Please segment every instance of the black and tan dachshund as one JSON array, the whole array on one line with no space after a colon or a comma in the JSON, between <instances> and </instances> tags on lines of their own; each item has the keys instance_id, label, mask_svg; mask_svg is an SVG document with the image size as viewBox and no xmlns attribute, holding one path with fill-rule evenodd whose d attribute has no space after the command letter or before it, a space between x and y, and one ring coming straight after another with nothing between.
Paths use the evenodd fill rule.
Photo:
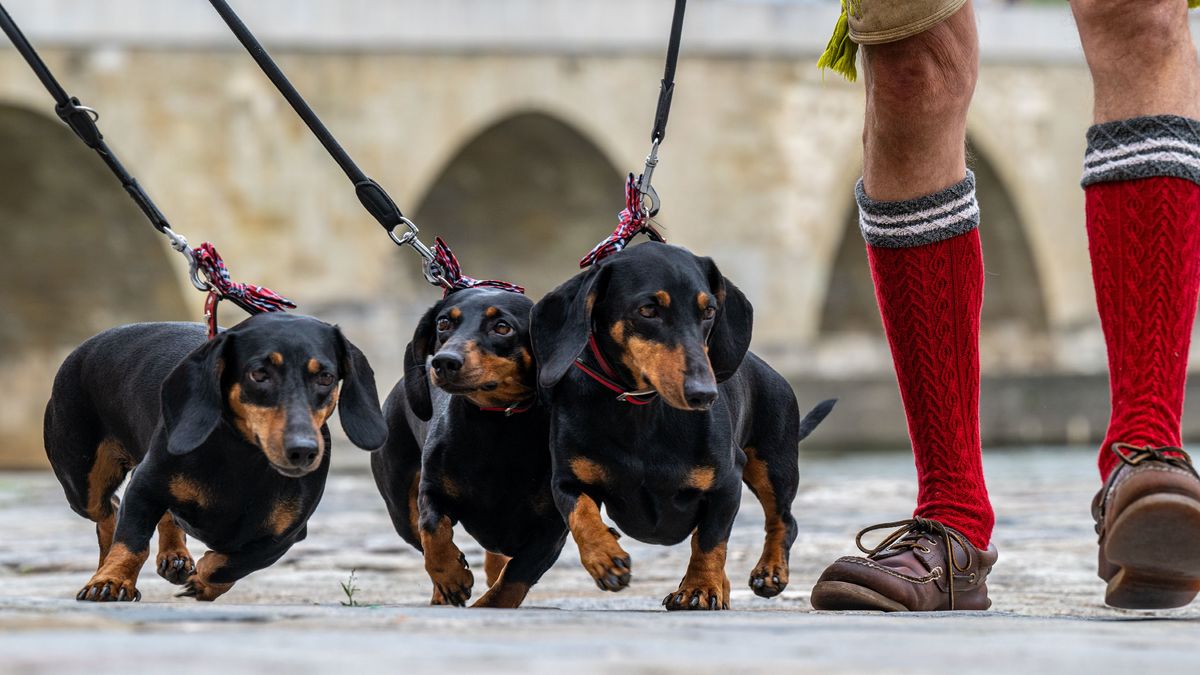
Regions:
<instances>
[{"instance_id":1,"label":"black and tan dachshund","mask_svg":"<svg viewBox=\"0 0 1200 675\"><path fill-rule=\"evenodd\" d=\"M135 324L108 330L86 341L67 358L57 374L45 418L45 443L48 457L74 511L96 522L100 551L99 569L77 596L79 600L130 601L140 598L136 583L156 527L159 535L157 570L167 581L185 586L182 595L213 601L242 577L272 564L306 535L306 523L321 498L330 462L327 420L338 405L342 426L351 442L364 449L378 449L387 439L372 370L361 352L334 326L307 317L274 313L254 316L208 341L204 325L184 323ZM186 546L185 532L212 548L195 564ZM134 470L120 506L114 493L129 471Z\"/></svg>"},{"instance_id":2,"label":"black and tan dachshund","mask_svg":"<svg viewBox=\"0 0 1200 675\"><path fill-rule=\"evenodd\" d=\"M426 312L405 352L405 375L388 396L384 408L389 430L388 444L372 455L372 470L395 527L404 540L424 553L425 566L434 584L432 604L464 605L470 596L474 578L452 537L457 522L484 548L488 590L473 606L516 608L530 589L555 562L566 540L566 527L553 501L550 488L549 416L536 401L536 374L529 338L529 315L533 303L524 295L499 290L467 289L454 292Z\"/></svg>"},{"instance_id":3,"label":"black and tan dachshund","mask_svg":"<svg viewBox=\"0 0 1200 675\"><path fill-rule=\"evenodd\" d=\"M750 576L750 588L763 598L778 595L788 583L789 550L797 534L791 507L798 485L798 442L810 433L830 411L834 401L822 402L801 421L795 395L785 379L749 351L753 309L740 290L722 276L714 262L674 246L650 241L610 257L573 278L539 301L532 312L532 338L540 382L550 401L554 499L579 547L582 563L601 589L619 592L631 581L631 560L600 516L601 504L622 531L640 541L671 546L691 536L691 560L680 584L662 603L669 609L727 609L731 590L725 569L727 543L745 482L761 502L766 518L766 538L761 557Z\"/></svg>"}]
</instances>

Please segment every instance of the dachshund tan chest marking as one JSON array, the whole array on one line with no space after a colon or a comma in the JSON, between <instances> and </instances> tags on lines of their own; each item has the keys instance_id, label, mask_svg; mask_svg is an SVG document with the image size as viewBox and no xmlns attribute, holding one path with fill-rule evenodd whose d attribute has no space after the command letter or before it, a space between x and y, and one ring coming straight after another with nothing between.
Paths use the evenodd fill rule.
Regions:
<instances>
[{"instance_id":1,"label":"dachshund tan chest marking","mask_svg":"<svg viewBox=\"0 0 1200 675\"><path fill-rule=\"evenodd\" d=\"M176 474L170 480L168 486L169 491L174 498L181 503L190 504L203 508L209 507L212 502L211 497L207 489L194 480L180 474Z\"/></svg>"}]
</instances>

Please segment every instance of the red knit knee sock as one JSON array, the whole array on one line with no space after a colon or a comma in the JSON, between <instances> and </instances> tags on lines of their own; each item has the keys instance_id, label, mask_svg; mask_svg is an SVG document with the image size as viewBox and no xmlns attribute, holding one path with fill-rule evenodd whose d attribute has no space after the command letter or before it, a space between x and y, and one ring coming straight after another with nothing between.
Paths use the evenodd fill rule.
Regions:
<instances>
[{"instance_id":1,"label":"red knit knee sock","mask_svg":"<svg viewBox=\"0 0 1200 675\"><path fill-rule=\"evenodd\" d=\"M1195 121L1163 115L1097 125L1089 131L1089 146L1085 167L1086 220L1097 304L1107 344L1112 412L1108 429L1098 458L1102 480L1120 462L1111 445L1120 442L1143 446L1179 446L1189 346L1200 286L1200 185L1200 125Z\"/></svg>"},{"instance_id":2,"label":"red knit knee sock","mask_svg":"<svg viewBox=\"0 0 1200 675\"><path fill-rule=\"evenodd\" d=\"M915 515L935 519L962 532L976 547L987 548L995 520L983 476L979 427L979 325L984 281L973 176L969 172L964 182L929 197L903 202L875 202L867 198L860 182L858 191L861 221L881 315L893 357L917 468L919 488Z\"/></svg>"}]
</instances>

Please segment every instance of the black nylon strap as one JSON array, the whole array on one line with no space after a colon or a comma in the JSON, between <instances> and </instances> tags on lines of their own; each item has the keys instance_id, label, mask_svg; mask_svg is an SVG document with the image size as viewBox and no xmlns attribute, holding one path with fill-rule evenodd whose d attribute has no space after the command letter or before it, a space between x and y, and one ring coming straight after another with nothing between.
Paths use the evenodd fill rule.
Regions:
<instances>
[{"instance_id":1,"label":"black nylon strap","mask_svg":"<svg viewBox=\"0 0 1200 675\"><path fill-rule=\"evenodd\" d=\"M359 200L369 213L389 232L402 223L404 215L383 188L364 173L342 147L234 10L223 0L210 0L211 4L266 75L314 134L352 182Z\"/></svg>"},{"instance_id":2,"label":"black nylon strap","mask_svg":"<svg viewBox=\"0 0 1200 675\"><path fill-rule=\"evenodd\" d=\"M676 0L667 55L665 70L661 85L659 98L651 138L651 142L661 142L664 138L673 95L674 81L682 34L684 16L686 7L686 0Z\"/></svg>"},{"instance_id":3,"label":"black nylon strap","mask_svg":"<svg viewBox=\"0 0 1200 675\"><path fill-rule=\"evenodd\" d=\"M83 106L77 98L70 96L57 80L4 7L0 3L0 26L26 61L56 102L55 112L87 146L97 152L111 171L120 181L125 190L150 221L153 226L161 232L170 226L166 219L133 176L127 171L105 142L96 122L98 117L94 112Z\"/></svg>"}]
</instances>

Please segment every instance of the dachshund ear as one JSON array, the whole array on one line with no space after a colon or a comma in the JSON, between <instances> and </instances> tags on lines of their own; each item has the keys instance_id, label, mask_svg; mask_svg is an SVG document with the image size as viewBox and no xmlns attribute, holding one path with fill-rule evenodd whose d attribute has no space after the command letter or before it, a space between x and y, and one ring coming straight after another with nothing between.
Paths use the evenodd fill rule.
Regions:
<instances>
[{"instance_id":1,"label":"dachshund ear","mask_svg":"<svg viewBox=\"0 0 1200 675\"><path fill-rule=\"evenodd\" d=\"M342 382L338 405L341 425L349 440L356 446L365 450L374 450L384 445L388 433L386 423L381 412L373 370L363 353L343 335L340 328L334 327L338 345L340 374Z\"/></svg>"},{"instance_id":2,"label":"dachshund ear","mask_svg":"<svg viewBox=\"0 0 1200 675\"><path fill-rule=\"evenodd\" d=\"M718 313L708 341L710 363L717 381L722 383L732 377L745 357L751 341L753 322L753 309L751 304L740 290L721 274L712 258L702 258L708 270L708 278L711 290L718 303Z\"/></svg>"},{"instance_id":3,"label":"dachshund ear","mask_svg":"<svg viewBox=\"0 0 1200 675\"><path fill-rule=\"evenodd\" d=\"M602 299L610 276L609 265L592 267L577 275L546 295L534 305L531 314L530 334L541 388L551 388L559 382L585 347L590 333L593 306Z\"/></svg>"},{"instance_id":4,"label":"dachshund ear","mask_svg":"<svg viewBox=\"0 0 1200 675\"><path fill-rule=\"evenodd\" d=\"M432 406L430 386L426 363L434 345L436 319L444 303L439 301L425 313L418 324L411 341L406 348L404 356L404 375L403 380L406 397L410 408L419 419L427 422L432 416Z\"/></svg>"},{"instance_id":5,"label":"dachshund ear","mask_svg":"<svg viewBox=\"0 0 1200 675\"><path fill-rule=\"evenodd\" d=\"M234 338L229 332L223 332L188 354L170 373L162 384L160 392L160 409L167 437L167 451L173 455L182 455L191 452L204 443L216 428L223 415L221 383L224 365L224 353Z\"/></svg>"}]
</instances>

